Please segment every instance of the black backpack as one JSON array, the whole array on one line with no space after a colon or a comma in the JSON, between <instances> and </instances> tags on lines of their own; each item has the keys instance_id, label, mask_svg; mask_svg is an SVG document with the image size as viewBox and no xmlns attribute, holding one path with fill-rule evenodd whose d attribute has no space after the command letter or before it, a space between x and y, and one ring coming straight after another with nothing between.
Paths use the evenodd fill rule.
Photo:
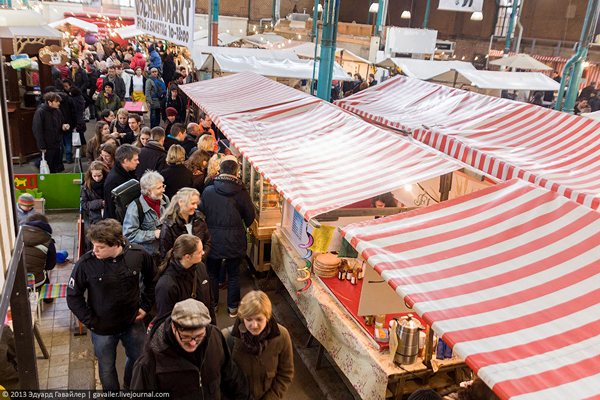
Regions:
<instances>
[{"instance_id":1,"label":"black backpack","mask_svg":"<svg viewBox=\"0 0 600 400\"><path fill-rule=\"evenodd\" d=\"M112 189L111 193L115 207L117 218L122 223L124 219L128 205L135 201L138 211L139 224L142 225L144 218L143 208L139 199L141 195L141 190L139 182L135 179L132 179Z\"/></svg>"}]
</instances>

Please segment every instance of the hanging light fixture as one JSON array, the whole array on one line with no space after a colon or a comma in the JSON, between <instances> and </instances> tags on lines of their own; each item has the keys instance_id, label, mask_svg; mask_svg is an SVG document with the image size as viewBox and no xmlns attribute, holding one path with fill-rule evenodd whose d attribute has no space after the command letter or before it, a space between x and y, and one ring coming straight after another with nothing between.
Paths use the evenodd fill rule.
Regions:
<instances>
[{"instance_id":1,"label":"hanging light fixture","mask_svg":"<svg viewBox=\"0 0 600 400\"><path fill-rule=\"evenodd\" d=\"M369 13L378 13L379 7L379 3L372 3L369 8Z\"/></svg>"},{"instance_id":2,"label":"hanging light fixture","mask_svg":"<svg viewBox=\"0 0 600 400\"><path fill-rule=\"evenodd\" d=\"M408 10L404 10L401 15L401 19L411 19L411 12Z\"/></svg>"},{"instance_id":3,"label":"hanging light fixture","mask_svg":"<svg viewBox=\"0 0 600 400\"><path fill-rule=\"evenodd\" d=\"M482 21L483 19L483 13L479 11L474 11L476 12L473 12L470 18L473 21Z\"/></svg>"}]
</instances>

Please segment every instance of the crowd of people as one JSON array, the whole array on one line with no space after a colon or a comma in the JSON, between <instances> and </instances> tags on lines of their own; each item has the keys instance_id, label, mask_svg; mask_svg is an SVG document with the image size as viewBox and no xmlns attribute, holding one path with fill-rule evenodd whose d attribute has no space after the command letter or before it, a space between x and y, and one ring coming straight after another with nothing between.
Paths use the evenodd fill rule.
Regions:
<instances>
[{"instance_id":1,"label":"crowd of people","mask_svg":"<svg viewBox=\"0 0 600 400\"><path fill-rule=\"evenodd\" d=\"M34 115L32 127L37 146L48 163L51 173L64 171L64 162L73 163L73 146L85 146L86 122L92 119L110 123L110 132L127 133L128 129L127 119L112 123L128 103L142 102L150 113L150 128L161 125L161 121L167 121L169 111L175 118L175 122L182 123L186 120L188 101L178 86L192 81L192 76L189 72L189 61L173 47L167 47L162 41L145 48L139 44L120 47L108 39L90 46L81 41L71 52L72 57L66 64L52 67L54 84L44 88L43 102ZM121 139L128 143L133 136Z\"/></svg>"},{"instance_id":2,"label":"crowd of people","mask_svg":"<svg viewBox=\"0 0 600 400\"><path fill-rule=\"evenodd\" d=\"M241 298L240 267L246 255L246 229L255 220L255 208L241 180L239 159L227 147L220 132L207 115L200 115L198 122L189 122L188 101L178 87L190 81L186 66L175 64L174 52L159 43L149 45L147 49L131 46L124 48L99 42L94 46L73 52L67 65L54 68L55 84L44 89L43 101L33 118L33 133L51 173L64 171L64 163L73 162L74 146L80 146L88 162L81 189L81 205L87 248L74 267L68 283L67 302L71 311L90 331L95 354L98 360L100 381L104 390L154 390L171 392L171 398L240 399L282 399L294 375L291 339L286 329L275 321L270 300L264 292L252 291ZM24 195L20 215L34 249L49 248L44 255L31 253L40 260L36 282L48 282L46 272L57 263L46 258L56 254L47 218L31 211L34 200ZM232 320L227 325L217 328L219 290L226 288L227 313ZM116 192L132 182L139 188L139 195L124 205ZM117 375L116 352L120 341L126 350L125 373L121 383ZM149 113L149 126L145 126L142 115L128 111L128 102L145 102ZM85 136L87 121L96 118L95 130L86 143Z\"/></svg>"}]
</instances>

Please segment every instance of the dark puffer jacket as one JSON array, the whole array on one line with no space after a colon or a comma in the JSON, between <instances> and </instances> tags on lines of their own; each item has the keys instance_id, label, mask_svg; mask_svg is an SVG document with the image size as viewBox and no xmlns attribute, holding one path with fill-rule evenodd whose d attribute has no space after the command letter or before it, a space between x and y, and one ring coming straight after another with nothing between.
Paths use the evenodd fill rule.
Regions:
<instances>
[{"instance_id":1,"label":"dark puffer jacket","mask_svg":"<svg viewBox=\"0 0 600 400\"><path fill-rule=\"evenodd\" d=\"M166 255L166 254L173 246L175 241L180 235L188 233L185 225L187 224L185 222L179 215L175 221L169 219L164 221L161 227L160 242L160 254L163 259ZM191 217L190 221L192 225L192 234L201 239L203 246L204 254L203 259L206 259L211 249L211 239L210 235L204 214L198 211Z\"/></svg>"},{"instance_id":2,"label":"dark puffer jacket","mask_svg":"<svg viewBox=\"0 0 600 400\"><path fill-rule=\"evenodd\" d=\"M245 228L251 225L255 217L255 209L248 193L237 178L229 175L221 174L215 178L214 183L204 189L200 209L206 216L206 220L212 239L212 246L210 258L223 259L245 257L247 246L246 232Z\"/></svg>"},{"instance_id":3,"label":"dark puffer jacket","mask_svg":"<svg viewBox=\"0 0 600 400\"><path fill-rule=\"evenodd\" d=\"M52 149L60 149L62 142L62 131L63 117L61 111L58 109L54 109L44 102L36 111L33 118L32 129L39 150Z\"/></svg>"},{"instance_id":4,"label":"dark puffer jacket","mask_svg":"<svg viewBox=\"0 0 600 400\"><path fill-rule=\"evenodd\" d=\"M81 189L81 202L83 213L84 221L87 225L94 224L102 219L102 211L104 207L104 197L102 196L92 189L82 184Z\"/></svg>"},{"instance_id":5,"label":"dark puffer jacket","mask_svg":"<svg viewBox=\"0 0 600 400\"><path fill-rule=\"evenodd\" d=\"M139 180L147 170L152 170L160 173L166 166L166 159L167 153L162 145L155 141L150 140L140 151L139 158L139 163L136 169L135 174Z\"/></svg>"},{"instance_id":6,"label":"dark puffer jacket","mask_svg":"<svg viewBox=\"0 0 600 400\"><path fill-rule=\"evenodd\" d=\"M214 309L210 307L211 302L210 291L206 266L202 263L197 264L187 269L182 266L179 262L173 259L159 278L155 288L156 310L156 321L162 320L169 316L175 304L189 298L194 298L204 304L209 310L212 324L216 324L216 318L214 313ZM196 281L195 290L194 289L194 280Z\"/></svg>"},{"instance_id":7,"label":"dark puffer jacket","mask_svg":"<svg viewBox=\"0 0 600 400\"><path fill-rule=\"evenodd\" d=\"M24 251L26 267L27 272L34 274L36 286L40 285L45 281L46 276L44 271L51 270L56 266L56 250L54 241L51 236L52 232L51 226L47 223L43 221L31 221L20 227L23 231Z\"/></svg>"},{"instance_id":8,"label":"dark puffer jacket","mask_svg":"<svg viewBox=\"0 0 600 400\"><path fill-rule=\"evenodd\" d=\"M144 352L135 364L130 388L134 390L155 391L165 391L170 393L170 400L220 400L224 397L231 400L245 400L250 398L246 379L232 359L222 334L215 326L207 325L205 338L194 353L186 353L178 344L171 326L170 316L165 322L155 328L154 332L146 341Z\"/></svg>"}]
</instances>

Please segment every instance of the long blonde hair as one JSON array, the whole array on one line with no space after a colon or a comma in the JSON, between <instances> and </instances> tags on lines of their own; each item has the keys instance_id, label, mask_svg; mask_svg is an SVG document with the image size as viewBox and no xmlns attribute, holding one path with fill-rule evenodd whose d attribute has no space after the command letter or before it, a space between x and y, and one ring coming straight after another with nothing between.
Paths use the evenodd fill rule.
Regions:
<instances>
[{"instance_id":1,"label":"long blonde hair","mask_svg":"<svg viewBox=\"0 0 600 400\"><path fill-rule=\"evenodd\" d=\"M169 205L165 211L161 218L161 222L169 221L174 222L176 221L180 211L181 210L180 201L187 205L190 203L193 196L198 196L200 199L200 194L198 190L191 188L184 187L177 192L172 198Z\"/></svg>"},{"instance_id":2,"label":"long blonde hair","mask_svg":"<svg viewBox=\"0 0 600 400\"><path fill-rule=\"evenodd\" d=\"M212 178L216 177L219 173L220 167L220 165L223 159L223 155L219 153L215 153L210 159L208 163L207 170L207 178Z\"/></svg>"}]
</instances>

